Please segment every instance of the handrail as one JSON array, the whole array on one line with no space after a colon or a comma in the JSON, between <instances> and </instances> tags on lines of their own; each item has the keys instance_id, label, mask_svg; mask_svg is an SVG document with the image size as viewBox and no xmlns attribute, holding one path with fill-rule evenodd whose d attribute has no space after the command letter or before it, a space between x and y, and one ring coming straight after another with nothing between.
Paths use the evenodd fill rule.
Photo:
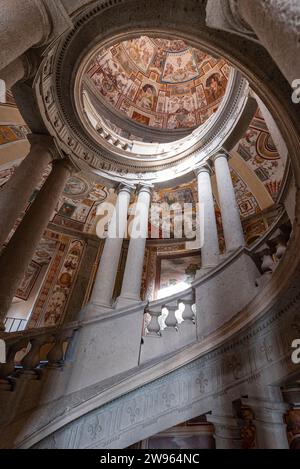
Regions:
<instances>
[{"instance_id":1,"label":"handrail","mask_svg":"<svg viewBox=\"0 0 300 469\"><path fill-rule=\"evenodd\" d=\"M286 214L285 210L282 210L282 211L274 224L272 224L264 234L257 240L252 244L248 247L251 252L257 251L260 247L264 245L269 238L273 235L280 226L286 216Z\"/></svg>"},{"instance_id":2,"label":"handrail","mask_svg":"<svg viewBox=\"0 0 300 469\"><path fill-rule=\"evenodd\" d=\"M30 338L40 336L45 334L50 335L54 333L67 331L72 329L73 330L77 330L80 326L80 322L76 321L76 322L67 323L62 325L56 326L38 328L26 329L26 330L9 333L10 332L0 332L0 339L3 339L7 343L15 341L17 339L26 338Z\"/></svg>"},{"instance_id":3,"label":"handrail","mask_svg":"<svg viewBox=\"0 0 300 469\"><path fill-rule=\"evenodd\" d=\"M6 347L6 362L0 365L0 380L6 380L10 391L11 379L17 375L28 372L38 373L41 366L60 367L63 365L66 354L67 347L64 346L69 344L75 331L79 329L79 323L71 323L65 325L54 327L47 327L36 329L28 329L20 332L10 333L4 332L0 333L0 339L5 341ZM46 349L43 346L48 345ZM42 357L42 350L44 355Z\"/></svg>"}]
</instances>

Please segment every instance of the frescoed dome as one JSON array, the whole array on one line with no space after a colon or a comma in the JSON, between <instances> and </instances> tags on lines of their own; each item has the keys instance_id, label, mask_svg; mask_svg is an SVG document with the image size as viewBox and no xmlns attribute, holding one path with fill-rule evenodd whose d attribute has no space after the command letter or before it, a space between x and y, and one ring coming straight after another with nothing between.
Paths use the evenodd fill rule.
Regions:
<instances>
[{"instance_id":1,"label":"frescoed dome","mask_svg":"<svg viewBox=\"0 0 300 469\"><path fill-rule=\"evenodd\" d=\"M212 114L216 112L225 93L231 68L224 59L217 59L200 50L190 47L184 42L180 40L171 40L142 36L137 39L121 42L109 48L103 48L95 53L89 63L84 78L84 89L100 102L109 108L141 125L159 129L192 129L204 123Z\"/></svg>"}]
</instances>

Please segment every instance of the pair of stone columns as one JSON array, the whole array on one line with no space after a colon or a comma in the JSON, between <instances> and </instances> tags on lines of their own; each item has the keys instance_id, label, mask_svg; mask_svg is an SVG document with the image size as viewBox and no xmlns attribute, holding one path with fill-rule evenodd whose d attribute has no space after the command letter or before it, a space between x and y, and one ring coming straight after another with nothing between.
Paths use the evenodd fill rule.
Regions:
<instances>
[{"instance_id":1,"label":"pair of stone columns","mask_svg":"<svg viewBox=\"0 0 300 469\"><path fill-rule=\"evenodd\" d=\"M127 222L130 200L133 189L125 185L120 185L116 205L109 227L108 232L95 281L95 283L89 304L107 309L112 307L113 293L123 242L127 229ZM134 218L131 229L129 246L126 263L121 292L120 296L117 301L117 307L126 306L137 302L141 300L140 295L146 242L148 230L148 221L151 196L151 188L147 186L141 186L138 192L138 198L135 211ZM93 309L91 314L94 315Z\"/></svg>"},{"instance_id":2,"label":"pair of stone columns","mask_svg":"<svg viewBox=\"0 0 300 469\"><path fill-rule=\"evenodd\" d=\"M283 400L281 389L276 386L265 386L265 387L257 389L259 397L252 397L242 398L240 402L250 408L253 413L254 417L251 421L255 427L256 433L256 447L259 449L289 449L286 424L284 421L284 417L289 407ZM239 417L235 416L232 410L232 403L223 400L223 405L218 407L215 412L207 415L207 421L214 424L214 433L216 449L238 449L243 448L243 441L241 435L241 422Z\"/></svg>"},{"instance_id":3,"label":"pair of stone columns","mask_svg":"<svg viewBox=\"0 0 300 469\"><path fill-rule=\"evenodd\" d=\"M20 224L0 256L0 329L4 329L3 324L15 294L21 282L38 244L57 204L59 198L72 171L72 166L68 160L57 159L52 162L52 170L45 183L23 218ZM52 138L45 136L32 136L31 141L31 150L29 154L23 161L9 181L0 192L0 211L1 215L0 229L1 245L5 242L21 213L26 207L31 195L42 178L43 173L53 159L58 157Z\"/></svg>"},{"instance_id":4,"label":"pair of stone columns","mask_svg":"<svg viewBox=\"0 0 300 469\"><path fill-rule=\"evenodd\" d=\"M124 185L119 188L117 201L114 213L110 223L108 233L91 297L90 303L104 309L111 308L113 292L124 238L127 226L127 217L132 189ZM122 286L121 294L117 301L117 307L126 306L134 302L140 301L140 292L144 260L145 246L147 236L151 189L144 186L139 189L137 206L131 236ZM219 153L214 158L214 162L220 202L225 240L227 252L235 251L245 244L243 231L228 162L228 156L224 153ZM219 245L211 181L211 174L209 166L205 165L197 169L200 216L204 222L200 224L203 228L202 264L203 268L210 268L217 265L219 260Z\"/></svg>"},{"instance_id":5,"label":"pair of stone columns","mask_svg":"<svg viewBox=\"0 0 300 469\"><path fill-rule=\"evenodd\" d=\"M224 152L219 152L213 159L216 177L222 220L226 249L228 253L236 250L245 245L244 235L232 180L228 162L228 155ZM202 268L209 268L217 265L219 260L219 244L211 180L211 167L207 164L196 169L198 183L198 191L199 209L200 225L203 231L201 237L202 245L201 249L202 263Z\"/></svg>"}]
</instances>

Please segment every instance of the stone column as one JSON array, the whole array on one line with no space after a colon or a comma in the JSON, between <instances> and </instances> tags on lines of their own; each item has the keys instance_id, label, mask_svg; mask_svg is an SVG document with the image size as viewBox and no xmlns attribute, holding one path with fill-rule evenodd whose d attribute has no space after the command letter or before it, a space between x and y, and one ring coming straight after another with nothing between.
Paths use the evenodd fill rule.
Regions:
<instances>
[{"instance_id":1,"label":"stone column","mask_svg":"<svg viewBox=\"0 0 300 469\"><path fill-rule=\"evenodd\" d=\"M198 186L199 217L201 245L202 268L208 268L218 264L219 254L219 245L215 212L211 181L211 168L207 165L205 165L196 169L195 172L197 174Z\"/></svg>"},{"instance_id":2,"label":"stone column","mask_svg":"<svg viewBox=\"0 0 300 469\"><path fill-rule=\"evenodd\" d=\"M139 189L138 198L135 215L130 235L131 237L127 257L121 292L120 296L117 301L117 306L120 307L128 305L136 302L141 301L140 293L141 287L143 268L144 264L145 248L148 231L148 226L149 210L150 206L152 189L147 186L143 186Z\"/></svg>"},{"instance_id":3,"label":"stone column","mask_svg":"<svg viewBox=\"0 0 300 469\"><path fill-rule=\"evenodd\" d=\"M253 423L256 429L256 438L258 449L289 449L286 426L284 419L284 415L288 409L288 404L284 403L282 397L281 392L279 388L272 388L266 397L250 397L246 399L242 399L242 402L248 405L252 410L254 414L254 418Z\"/></svg>"},{"instance_id":4,"label":"stone column","mask_svg":"<svg viewBox=\"0 0 300 469\"><path fill-rule=\"evenodd\" d=\"M12 62L0 71L0 80L2 79L5 83L6 89L11 89L17 82L21 81L25 81L34 75L37 69L38 60L36 56L30 51L17 58Z\"/></svg>"},{"instance_id":5,"label":"stone column","mask_svg":"<svg viewBox=\"0 0 300 469\"><path fill-rule=\"evenodd\" d=\"M300 78L300 62L297 58L297 53L299 50L299 33L300 11L300 5L299 0L208 0L207 7L207 25L214 28L232 31L246 36L252 39L258 38L263 46L265 47L291 85L294 80Z\"/></svg>"},{"instance_id":6,"label":"stone column","mask_svg":"<svg viewBox=\"0 0 300 469\"><path fill-rule=\"evenodd\" d=\"M28 138L31 143L31 151L18 167L13 175L0 192L0 211L1 215L0 222L0 248L5 242L17 219L25 208L33 192L41 181L43 173L56 154L56 152L52 138L48 136L38 135L33 135Z\"/></svg>"},{"instance_id":7,"label":"stone column","mask_svg":"<svg viewBox=\"0 0 300 469\"><path fill-rule=\"evenodd\" d=\"M0 24L0 42L1 46L0 53L0 70L4 69L8 65L33 46L40 46L49 43L73 25L65 9L61 0L28 0L24 1L16 0L0 0L0 9L1 13Z\"/></svg>"},{"instance_id":8,"label":"stone column","mask_svg":"<svg viewBox=\"0 0 300 469\"><path fill-rule=\"evenodd\" d=\"M74 287L69 300L64 319L64 323L68 323L74 321L83 319L85 315L83 308L86 304L86 297L90 286L90 282L93 275L98 252L99 248L100 240L91 235L84 235L84 239L86 240L86 245L83 258L80 264L80 269L77 276Z\"/></svg>"},{"instance_id":9,"label":"stone column","mask_svg":"<svg viewBox=\"0 0 300 469\"><path fill-rule=\"evenodd\" d=\"M91 304L105 307L103 308L112 307L112 299L116 278L123 242L127 227L128 209L132 192L132 188L122 185L119 188L118 196L115 209L112 216L109 226L107 239L106 239L97 274L90 301Z\"/></svg>"},{"instance_id":10,"label":"stone column","mask_svg":"<svg viewBox=\"0 0 300 469\"><path fill-rule=\"evenodd\" d=\"M227 252L233 251L245 245L243 230L241 222L239 209L237 203L234 189L228 162L228 155L224 153L219 153L214 158L215 171L216 175L221 212L224 235Z\"/></svg>"},{"instance_id":11,"label":"stone column","mask_svg":"<svg viewBox=\"0 0 300 469\"><path fill-rule=\"evenodd\" d=\"M241 449L243 444L240 428L237 421L234 417L219 415L207 415L207 420L214 424L214 434L216 449Z\"/></svg>"},{"instance_id":12,"label":"stone column","mask_svg":"<svg viewBox=\"0 0 300 469\"><path fill-rule=\"evenodd\" d=\"M0 320L2 327L5 318L17 289L21 282L28 266L34 254L36 248L51 217L68 178L72 172L72 167L68 160L58 160L53 163L53 168L51 173L35 200L25 215L22 221L2 254L0 258Z\"/></svg>"}]
</instances>

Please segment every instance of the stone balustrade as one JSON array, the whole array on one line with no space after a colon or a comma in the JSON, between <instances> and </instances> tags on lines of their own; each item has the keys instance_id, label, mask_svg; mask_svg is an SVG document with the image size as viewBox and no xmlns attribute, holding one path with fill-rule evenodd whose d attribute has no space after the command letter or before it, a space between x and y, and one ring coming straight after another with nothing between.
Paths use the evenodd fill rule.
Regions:
<instances>
[{"instance_id":1,"label":"stone balustrade","mask_svg":"<svg viewBox=\"0 0 300 469\"><path fill-rule=\"evenodd\" d=\"M75 353L74 364L78 361L82 364L85 359L81 354L81 347L85 348L94 336L96 341L99 373L106 378L175 352L193 343L200 342L210 334L215 332L229 321L253 299L276 269L284 255L289 237L289 228L282 224L270 232L262 245L260 243L252 248L242 248L224 258L220 264L196 278L190 288L172 296L149 303L139 302L107 310L100 315L92 316L82 315L82 322L58 328L50 328L27 330L21 332L0 334L7 344L7 359L5 364L0 365L0 376L2 389L11 389L15 377L25 373L35 376L45 367L58 367L63 364L66 348L75 330L80 328ZM107 366L105 355L114 350L116 369ZM70 384L70 389L77 389L77 374L75 369ZM244 286L243 295L237 295L236 289L240 289L241 282ZM82 377L82 367L78 366L78 379ZM100 379L96 374L91 381ZM113 329L115 340L110 338ZM233 282L238 277L239 283Z\"/></svg>"},{"instance_id":2,"label":"stone balustrade","mask_svg":"<svg viewBox=\"0 0 300 469\"><path fill-rule=\"evenodd\" d=\"M0 388L9 390L12 388L14 380L21 374L32 374L32 376L36 376L40 374L43 367L59 367L63 366L68 346L75 332L80 327L76 324L70 324L63 327L52 327L37 329L29 329L21 332L11 333L1 333L0 338L6 343L6 363L0 364Z\"/></svg>"},{"instance_id":3,"label":"stone balustrade","mask_svg":"<svg viewBox=\"0 0 300 469\"><path fill-rule=\"evenodd\" d=\"M263 244L259 244L254 251L254 257L259 268L263 276L257 280L258 286L263 287L268 280L272 275L279 265L287 249L291 233L291 227L287 224L281 224L274 230L270 233L268 237L263 240Z\"/></svg>"},{"instance_id":4,"label":"stone balustrade","mask_svg":"<svg viewBox=\"0 0 300 469\"><path fill-rule=\"evenodd\" d=\"M195 291L192 287L185 291L167 298L150 303L145 309L144 326L144 334L142 340L140 364L156 357L170 353L196 341L196 316Z\"/></svg>"}]
</instances>

